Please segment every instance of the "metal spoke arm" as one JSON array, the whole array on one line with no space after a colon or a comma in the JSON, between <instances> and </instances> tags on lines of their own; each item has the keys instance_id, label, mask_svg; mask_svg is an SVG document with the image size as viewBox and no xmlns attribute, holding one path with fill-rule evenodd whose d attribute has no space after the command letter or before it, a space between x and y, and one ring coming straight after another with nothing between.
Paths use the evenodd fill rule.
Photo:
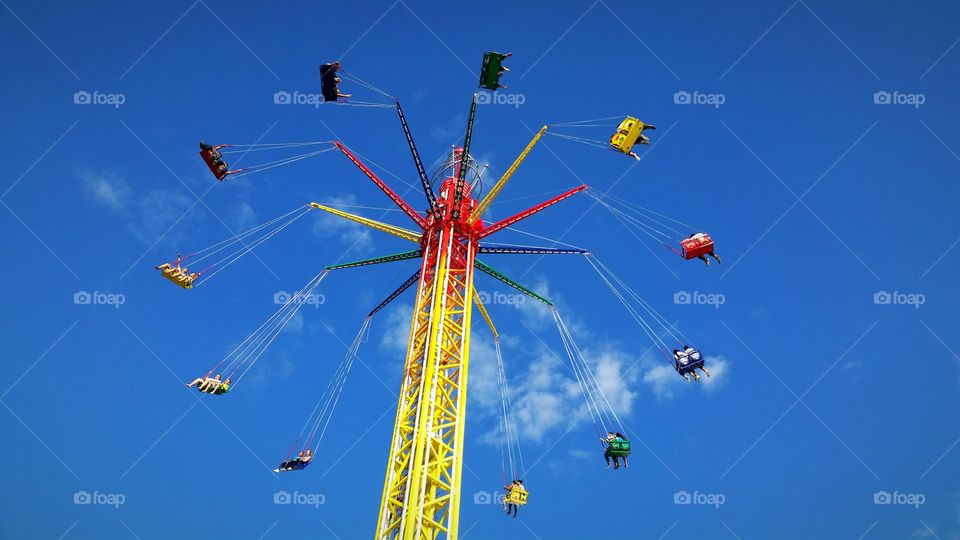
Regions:
<instances>
[{"instance_id":1,"label":"metal spoke arm","mask_svg":"<svg viewBox=\"0 0 960 540\"><path fill-rule=\"evenodd\" d=\"M479 93L475 91L471 104L470 112L468 118L465 137L460 161L457 173L457 180L455 185L453 219L459 219L460 215L460 207L465 189L465 181L469 159L469 154L476 111Z\"/></svg>"},{"instance_id":2,"label":"metal spoke arm","mask_svg":"<svg viewBox=\"0 0 960 540\"><path fill-rule=\"evenodd\" d=\"M335 146L345 155L369 178L409 217L422 229L426 229L426 223L422 216L407 203L394 191L388 186L367 167L351 152L339 141L334 141Z\"/></svg>"},{"instance_id":3,"label":"metal spoke arm","mask_svg":"<svg viewBox=\"0 0 960 540\"><path fill-rule=\"evenodd\" d=\"M428 176L424 168L421 158L417 149L406 121L399 101L397 99L395 106L419 176L423 189L431 210L438 219L442 219L442 214L440 209L432 186Z\"/></svg>"},{"instance_id":4,"label":"metal spoke arm","mask_svg":"<svg viewBox=\"0 0 960 540\"><path fill-rule=\"evenodd\" d=\"M419 244L422 234L367 218L353 214L317 203L311 201L310 206L361 224L365 225L374 229L400 237Z\"/></svg>"},{"instance_id":5,"label":"metal spoke arm","mask_svg":"<svg viewBox=\"0 0 960 540\"><path fill-rule=\"evenodd\" d=\"M327 270L335 270L365 266L371 265L398 261L419 258L422 254L422 250L414 250L405 252L384 256L346 263L327 266L324 268Z\"/></svg>"},{"instance_id":6,"label":"metal spoke arm","mask_svg":"<svg viewBox=\"0 0 960 540\"><path fill-rule=\"evenodd\" d=\"M484 245L479 247L478 253L483 254L590 254L587 250L572 248L550 248L530 246L508 246Z\"/></svg>"},{"instance_id":7,"label":"metal spoke arm","mask_svg":"<svg viewBox=\"0 0 960 540\"><path fill-rule=\"evenodd\" d=\"M493 322L476 289L473 289L473 295L474 303L487 323L492 332L495 339L499 339L499 335Z\"/></svg>"},{"instance_id":8,"label":"metal spoke arm","mask_svg":"<svg viewBox=\"0 0 960 540\"><path fill-rule=\"evenodd\" d=\"M397 289L392 293L368 314L368 318L371 317L399 296L411 286L419 280L420 275L420 271L419 269Z\"/></svg>"},{"instance_id":9,"label":"metal spoke arm","mask_svg":"<svg viewBox=\"0 0 960 540\"><path fill-rule=\"evenodd\" d=\"M515 215L500 221L488 227L478 234L478 238L481 239L518 222L582 191L589 187L584 184L559 195L532 207Z\"/></svg>"},{"instance_id":10,"label":"metal spoke arm","mask_svg":"<svg viewBox=\"0 0 960 540\"><path fill-rule=\"evenodd\" d=\"M548 126L544 125L528 144L507 170L496 183L481 201L468 219L466 224L471 225L482 216L483 212L489 207L508 181L527 157L541 137L547 131Z\"/></svg>"},{"instance_id":11,"label":"metal spoke arm","mask_svg":"<svg viewBox=\"0 0 960 540\"><path fill-rule=\"evenodd\" d=\"M539 295L528 288L513 280L479 260L475 260L475 267L485 273L504 283L529 296L553 308L554 304L544 297Z\"/></svg>"}]
</instances>

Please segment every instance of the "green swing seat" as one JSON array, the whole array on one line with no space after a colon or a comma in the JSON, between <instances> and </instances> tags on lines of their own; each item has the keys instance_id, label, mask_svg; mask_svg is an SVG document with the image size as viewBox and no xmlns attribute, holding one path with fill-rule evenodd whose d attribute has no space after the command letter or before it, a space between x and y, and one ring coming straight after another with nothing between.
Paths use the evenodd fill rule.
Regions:
<instances>
[{"instance_id":1,"label":"green swing seat","mask_svg":"<svg viewBox=\"0 0 960 540\"><path fill-rule=\"evenodd\" d=\"M491 51L484 54L480 77L480 86L490 90L497 90L499 86L500 73L502 69L502 64L507 55Z\"/></svg>"},{"instance_id":2,"label":"green swing seat","mask_svg":"<svg viewBox=\"0 0 960 540\"><path fill-rule=\"evenodd\" d=\"M616 440L611 442L609 446L609 452L611 456L620 457L628 457L631 451L630 442L626 440Z\"/></svg>"}]
</instances>

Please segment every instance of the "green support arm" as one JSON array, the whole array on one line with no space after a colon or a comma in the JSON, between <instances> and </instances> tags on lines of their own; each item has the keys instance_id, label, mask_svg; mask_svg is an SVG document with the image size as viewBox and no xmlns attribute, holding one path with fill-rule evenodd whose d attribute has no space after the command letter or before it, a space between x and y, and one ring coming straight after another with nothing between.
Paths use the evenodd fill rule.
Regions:
<instances>
[{"instance_id":1,"label":"green support arm","mask_svg":"<svg viewBox=\"0 0 960 540\"><path fill-rule=\"evenodd\" d=\"M358 267L377 264L419 258L422 254L421 250L414 250L405 252L346 263L326 266L325 270L335 270Z\"/></svg>"},{"instance_id":2,"label":"green support arm","mask_svg":"<svg viewBox=\"0 0 960 540\"><path fill-rule=\"evenodd\" d=\"M475 259L475 267L485 273L506 284L531 297L553 308L554 304L547 299L539 295L528 288L513 280L479 260Z\"/></svg>"}]
</instances>

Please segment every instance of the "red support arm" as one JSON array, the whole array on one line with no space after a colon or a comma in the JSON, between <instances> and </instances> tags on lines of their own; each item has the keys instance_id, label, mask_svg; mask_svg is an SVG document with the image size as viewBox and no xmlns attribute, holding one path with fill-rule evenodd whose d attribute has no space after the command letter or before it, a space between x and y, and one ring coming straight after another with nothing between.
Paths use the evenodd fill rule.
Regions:
<instances>
[{"instance_id":1,"label":"red support arm","mask_svg":"<svg viewBox=\"0 0 960 540\"><path fill-rule=\"evenodd\" d=\"M338 141L333 141L337 148L344 154L369 178L406 214L422 229L426 229L426 222L418 213L395 192L389 187L367 167L356 158L343 144Z\"/></svg>"},{"instance_id":2,"label":"red support arm","mask_svg":"<svg viewBox=\"0 0 960 540\"><path fill-rule=\"evenodd\" d=\"M508 218L502 220L486 228L478 234L478 240L486 237L502 229L510 226L569 197L581 191L585 190L588 186L584 184L559 195Z\"/></svg>"}]
</instances>

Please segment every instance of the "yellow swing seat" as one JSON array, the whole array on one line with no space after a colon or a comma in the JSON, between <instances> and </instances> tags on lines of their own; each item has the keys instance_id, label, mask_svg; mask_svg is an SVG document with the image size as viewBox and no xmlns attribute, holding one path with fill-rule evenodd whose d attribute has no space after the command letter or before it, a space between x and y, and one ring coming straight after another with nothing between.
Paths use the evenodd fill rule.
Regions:
<instances>
[{"instance_id":1,"label":"yellow swing seat","mask_svg":"<svg viewBox=\"0 0 960 540\"><path fill-rule=\"evenodd\" d=\"M504 501L507 504L513 504L518 506L527 504L528 493L527 491L519 488L512 488L506 495Z\"/></svg>"},{"instance_id":2,"label":"yellow swing seat","mask_svg":"<svg viewBox=\"0 0 960 540\"><path fill-rule=\"evenodd\" d=\"M639 141L642 145L646 138L642 134L642 130L649 128L645 123L634 117L627 116L619 125L616 132L611 136L610 143L612 148L624 154L630 154L634 145Z\"/></svg>"},{"instance_id":3,"label":"yellow swing seat","mask_svg":"<svg viewBox=\"0 0 960 540\"><path fill-rule=\"evenodd\" d=\"M184 289L193 289L193 282L195 278L192 278L181 270L176 270L169 272L161 270L162 276Z\"/></svg>"}]
</instances>

